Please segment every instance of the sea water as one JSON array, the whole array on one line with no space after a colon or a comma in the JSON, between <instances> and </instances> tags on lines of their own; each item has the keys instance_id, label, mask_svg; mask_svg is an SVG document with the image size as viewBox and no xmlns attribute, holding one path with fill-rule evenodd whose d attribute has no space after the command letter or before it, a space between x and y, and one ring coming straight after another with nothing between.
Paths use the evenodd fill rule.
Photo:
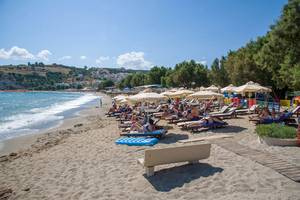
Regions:
<instances>
[{"instance_id":1,"label":"sea water","mask_svg":"<svg viewBox=\"0 0 300 200\"><path fill-rule=\"evenodd\" d=\"M96 95L89 93L63 92L0 92L0 141L19 136L38 132L42 129L46 129L60 124L64 120L62 119L73 117L82 109L93 104L96 105L98 97Z\"/></svg>"}]
</instances>

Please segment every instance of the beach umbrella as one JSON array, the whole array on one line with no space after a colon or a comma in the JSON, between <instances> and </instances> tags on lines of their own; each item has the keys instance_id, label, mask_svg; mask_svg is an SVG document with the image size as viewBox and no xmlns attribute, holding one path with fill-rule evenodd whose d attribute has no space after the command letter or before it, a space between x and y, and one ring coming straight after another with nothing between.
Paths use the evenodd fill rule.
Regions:
<instances>
[{"instance_id":1,"label":"beach umbrella","mask_svg":"<svg viewBox=\"0 0 300 200\"><path fill-rule=\"evenodd\" d=\"M235 88L234 91L235 92L239 94L245 94L246 92L250 93L265 92L271 92L272 90L270 88L264 87L259 84L252 81L248 82L246 84Z\"/></svg>"},{"instance_id":2,"label":"beach umbrella","mask_svg":"<svg viewBox=\"0 0 300 200\"><path fill-rule=\"evenodd\" d=\"M204 91L206 88L202 86L201 86L199 90L202 91Z\"/></svg>"},{"instance_id":3,"label":"beach umbrella","mask_svg":"<svg viewBox=\"0 0 300 200\"><path fill-rule=\"evenodd\" d=\"M219 88L217 86L213 85L212 85L202 90L206 91L219 92Z\"/></svg>"},{"instance_id":4,"label":"beach umbrella","mask_svg":"<svg viewBox=\"0 0 300 200\"><path fill-rule=\"evenodd\" d=\"M199 99L204 100L214 98L219 98L217 99L223 98L223 95L222 94L210 91L199 91L195 93L187 96L188 99Z\"/></svg>"},{"instance_id":5,"label":"beach umbrella","mask_svg":"<svg viewBox=\"0 0 300 200\"><path fill-rule=\"evenodd\" d=\"M123 104L127 104L128 102L128 100L127 99L123 99L118 103Z\"/></svg>"},{"instance_id":6,"label":"beach umbrella","mask_svg":"<svg viewBox=\"0 0 300 200\"><path fill-rule=\"evenodd\" d=\"M173 93L169 95L169 97L176 98L181 98L189 95L194 93L194 91L183 89L181 90L177 90L179 91L173 92Z\"/></svg>"},{"instance_id":7,"label":"beach umbrella","mask_svg":"<svg viewBox=\"0 0 300 200\"><path fill-rule=\"evenodd\" d=\"M148 93L153 92L151 88L148 88L144 90L139 93Z\"/></svg>"},{"instance_id":8,"label":"beach umbrella","mask_svg":"<svg viewBox=\"0 0 300 200\"><path fill-rule=\"evenodd\" d=\"M173 92L175 92L179 90L175 88L174 88L168 91Z\"/></svg>"},{"instance_id":9,"label":"beach umbrella","mask_svg":"<svg viewBox=\"0 0 300 200\"><path fill-rule=\"evenodd\" d=\"M232 84L228 85L228 86L221 89L221 92L224 93L224 92L233 93L236 88L237 87Z\"/></svg>"},{"instance_id":10,"label":"beach umbrella","mask_svg":"<svg viewBox=\"0 0 300 200\"><path fill-rule=\"evenodd\" d=\"M167 97L173 94L173 92L169 91L164 91L166 92L162 92L161 95L167 96Z\"/></svg>"},{"instance_id":11,"label":"beach umbrella","mask_svg":"<svg viewBox=\"0 0 300 200\"><path fill-rule=\"evenodd\" d=\"M152 93L153 92L149 93L141 93L131 96L127 98L130 102L153 102L163 100L167 98L167 97L161 94L156 93Z\"/></svg>"},{"instance_id":12,"label":"beach umbrella","mask_svg":"<svg viewBox=\"0 0 300 200\"><path fill-rule=\"evenodd\" d=\"M122 95L118 95L112 98L113 99L117 102L123 101L122 100L127 98L129 96Z\"/></svg>"}]
</instances>

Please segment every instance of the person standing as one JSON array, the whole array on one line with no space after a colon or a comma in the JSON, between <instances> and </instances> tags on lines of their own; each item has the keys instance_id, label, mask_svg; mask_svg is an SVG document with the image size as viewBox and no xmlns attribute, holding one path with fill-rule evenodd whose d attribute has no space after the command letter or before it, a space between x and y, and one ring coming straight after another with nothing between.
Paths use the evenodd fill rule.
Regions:
<instances>
[{"instance_id":1,"label":"person standing","mask_svg":"<svg viewBox=\"0 0 300 200\"><path fill-rule=\"evenodd\" d=\"M102 98L100 98L99 101L100 108L102 108Z\"/></svg>"}]
</instances>

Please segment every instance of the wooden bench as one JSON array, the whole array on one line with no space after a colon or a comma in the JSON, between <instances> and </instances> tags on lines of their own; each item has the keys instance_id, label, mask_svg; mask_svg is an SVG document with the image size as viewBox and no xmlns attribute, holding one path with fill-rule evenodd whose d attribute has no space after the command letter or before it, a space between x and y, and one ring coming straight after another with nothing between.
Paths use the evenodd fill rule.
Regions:
<instances>
[{"instance_id":1,"label":"wooden bench","mask_svg":"<svg viewBox=\"0 0 300 200\"><path fill-rule=\"evenodd\" d=\"M188 145L172 147L153 149L145 150L145 154L144 159L138 159L138 163L145 167L146 171L146 174L148 177L154 175L154 167L158 165L159 165L182 162L188 162L192 164L197 163L199 160L208 158L210 154L210 152L211 144L196 144L192 145Z\"/></svg>"}]
</instances>

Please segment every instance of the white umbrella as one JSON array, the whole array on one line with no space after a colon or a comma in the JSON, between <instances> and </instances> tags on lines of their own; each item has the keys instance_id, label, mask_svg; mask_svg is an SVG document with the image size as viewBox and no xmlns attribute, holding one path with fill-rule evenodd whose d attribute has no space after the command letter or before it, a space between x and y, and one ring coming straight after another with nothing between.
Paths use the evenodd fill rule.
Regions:
<instances>
[{"instance_id":1,"label":"white umbrella","mask_svg":"<svg viewBox=\"0 0 300 200\"><path fill-rule=\"evenodd\" d=\"M219 88L217 86L213 85L211 85L211 86L204 89L202 89L206 91L219 92Z\"/></svg>"},{"instance_id":2,"label":"white umbrella","mask_svg":"<svg viewBox=\"0 0 300 200\"><path fill-rule=\"evenodd\" d=\"M141 93L134 95L127 98L129 101L134 102L151 102L163 100L167 98L166 96L156 93Z\"/></svg>"},{"instance_id":3,"label":"white umbrella","mask_svg":"<svg viewBox=\"0 0 300 200\"><path fill-rule=\"evenodd\" d=\"M173 98L177 98L184 97L190 94L193 94L194 92L195 91L188 90L182 89L184 90L179 90L169 95L169 96Z\"/></svg>"},{"instance_id":4,"label":"white umbrella","mask_svg":"<svg viewBox=\"0 0 300 200\"><path fill-rule=\"evenodd\" d=\"M247 92L251 93L254 92L254 93L259 92L271 92L272 90L270 88L264 87L257 83L255 83L251 81L249 82L248 82L244 85L237 87L234 89L234 92L241 94L245 94Z\"/></svg>"},{"instance_id":5,"label":"white umbrella","mask_svg":"<svg viewBox=\"0 0 300 200\"><path fill-rule=\"evenodd\" d=\"M231 93L235 91L236 88L237 87L232 84L231 84L229 85L228 86L221 89L221 91L222 93L227 92Z\"/></svg>"},{"instance_id":6,"label":"white umbrella","mask_svg":"<svg viewBox=\"0 0 300 200\"><path fill-rule=\"evenodd\" d=\"M166 92L162 92L161 95L168 96L172 95L174 92L168 91L164 91Z\"/></svg>"},{"instance_id":7,"label":"white umbrella","mask_svg":"<svg viewBox=\"0 0 300 200\"><path fill-rule=\"evenodd\" d=\"M202 91L204 91L206 88L202 86L201 86L199 90Z\"/></svg>"},{"instance_id":8,"label":"white umbrella","mask_svg":"<svg viewBox=\"0 0 300 200\"><path fill-rule=\"evenodd\" d=\"M169 91L171 92L175 92L179 90L176 88L171 89Z\"/></svg>"},{"instance_id":9,"label":"white umbrella","mask_svg":"<svg viewBox=\"0 0 300 200\"><path fill-rule=\"evenodd\" d=\"M113 99L117 102L119 102L127 98L129 96L122 95L118 95L112 98Z\"/></svg>"},{"instance_id":10,"label":"white umbrella","mask_svg":"<svg viewBox=\"0 0 300 200\"><path fill-rule=\"evenodd\" d=\"M218 99L223 98L223 95L219 93L217 93L210 91L199 91L195 93L187 96L188 99L201 99L205 100L203 99L220 98Z\"/></svg>"}]
</instances>

